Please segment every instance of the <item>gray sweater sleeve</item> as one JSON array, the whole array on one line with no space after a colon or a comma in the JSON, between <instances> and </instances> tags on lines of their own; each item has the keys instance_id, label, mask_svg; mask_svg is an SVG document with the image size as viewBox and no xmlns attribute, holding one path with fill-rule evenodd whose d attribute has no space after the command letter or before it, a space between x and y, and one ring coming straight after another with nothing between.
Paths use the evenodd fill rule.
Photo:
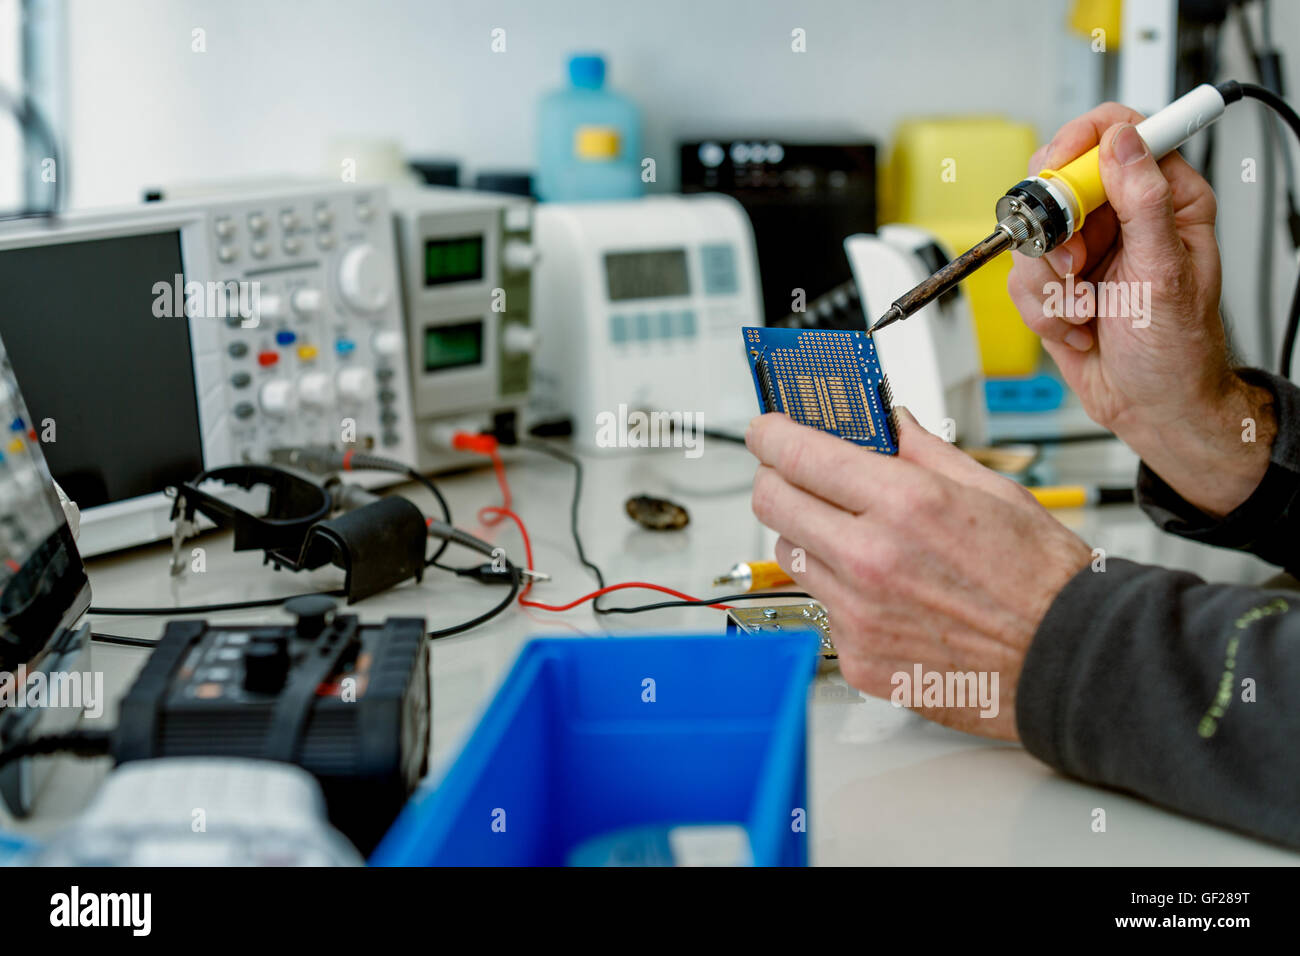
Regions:
<instances>
[{"instance_id":1,"label":"gray sweater sleeve","mask_svg":"<svg viewBox=\"0 0 1300 956\"><path fill-rule=\"evenodd\" d=\"M1300 571L1300 389L1285 379L1260 370L1244 369L1237 373L1249 383L1268 389L1273 395L1273 408L1279 427L1271 452L1269 468L1251 498L1223 518L1211 517L1185 501L1153 471L1144 464L1140 465L1137 484L1139 505L1162 530L1203 543L1250 552L1293 573Z\"/></svg>"},{"instance_id":2,"label":"gray sweater sleeve","mask_svg":"<svg viewBox=\"0 0 1300 956\"><path fill-rule=\"evenodd\" d=\"M1300 848L1300 599L1290 592L1208 584L1193 575L1111 558L1104 572L1084 569L1073 578L1051 606L1030 646L1017 688L1017 726L1025 747L1039 759L1083 780L1129 791L1176 810Z\"/></svg>"},{"instance_id":3,"label":"gray sweater sleeve","mask_svg":"<svg viewBox=\"0 0 1300 956\"><path fill-rule=\"evenodd\" d=\"M1210 584L1193 575L1111 558L1104 571L1082 570L1065 586L1040 625L1026 657L1017 692L1017 728L1028 751L1046 762L1084 780L1130 791L1173 809L1296 847L1300 845L1300 593ZM1164 530L1208 544L1245 550L1293 571L1300 566L1300 391L1287 380L1249 369L1241 377L1271 390L1279 426L1267 473L1252 497L1223 519L1210 517L1187 503L1145 465L1139 471L1139 504Z\"/></svg>"}]
</instances>

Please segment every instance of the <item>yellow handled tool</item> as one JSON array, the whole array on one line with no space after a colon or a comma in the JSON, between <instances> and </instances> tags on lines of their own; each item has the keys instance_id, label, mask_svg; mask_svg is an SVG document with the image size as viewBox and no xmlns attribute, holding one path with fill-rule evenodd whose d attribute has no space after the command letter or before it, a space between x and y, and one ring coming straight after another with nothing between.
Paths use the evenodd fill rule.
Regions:
<instances>
[{"instance_id":1,"label":"yellow handled tool","mask_svg":"<svg viewBox=\"0 0 1300 956\"><path fill-rule=\"evenodd\" d=\"M1039 504L1048 509L1063 509L1108 504L1131 503L1136 499L1134 489L1130 487L1106 487L1075 485L1062 485L1060 486L1032 486L1028 488Z\"/></svg>"},{"instance_id":2,"label":"yellow handled tool","mask_svg":"<svg viewBox=\"0 0 1300 956\"><path fill-rule=\"evenodd\" d=\"M735 564L727 573L714 579L714 586L733 586L745 591L753 591L776 587L792 583L792 579L780 567L775 561L755 561Z\"/></svg>"},{"instance_id":3,"label":"yellow handled tool","mask_svg":"<svg viewBox=\"0 0 1300 956\"><path fill-rule=\"evenodd\" d=\"M1107 201L1100 173L1098 146L1057 170L1046 170L1013 186L996 204L997 226L992 234L894 301L889 310L868 329L872 333L911 315L947 291L972 272L1006 250L1015 250L1037 258L1061 244L1076 232L1088 214ZM1153 155L1160 159L1223 114L1227 104L1242 97L1241 86L1230 81L1217 87L1206 83L1195 88L1164 109L1137 124L1136 129Z\"/></svg>"}]
</instances>

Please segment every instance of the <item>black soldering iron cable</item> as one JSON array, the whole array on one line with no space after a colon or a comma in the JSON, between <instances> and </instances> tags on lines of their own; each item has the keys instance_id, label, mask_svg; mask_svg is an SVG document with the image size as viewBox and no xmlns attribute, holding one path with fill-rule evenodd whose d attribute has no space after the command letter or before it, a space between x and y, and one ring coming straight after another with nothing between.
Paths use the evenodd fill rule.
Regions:
<instances>
[{"instance_id":1,"label":"black soldering iron cable","mask_svg":"<svg viewBox=\"0 0 1300 956\"><path fill-rule=\"evenodd\" d=\"M1260 129L1264 158L1260 172L1261 214L1259 224L1259 249L1256 273L1256 317L1263 365L1274 355L1273 291L1273 264L1277 224L1274 217L1276 206L1276 179L1275 160L1280 151L1284 161L1289 158L1288 145L1282 136L1280 118L1274 113L1265 111L1259 115ZM1265 83L1261 58L1253 37L1249 14L1244 7L1236 7L1242 40L1261 86Z\"/></svg>"},{"instance_id":2,"label":"black soldering iron cable","mask_svg":"<svg viewBox=\"0 0 1300 956\"><path fill-rule=\"evenodd\" d=\"M1300 142L1300 117L1287 102L1266 88L1255 84L1227 81L1216 86L1227 104L1245 98L1251 98L1263 103L1279 115ZM1289 379L1298 329L1300 329L1300 273L1294 287L1279 359L1279 374Z\"/></svg>"}]
</instances>

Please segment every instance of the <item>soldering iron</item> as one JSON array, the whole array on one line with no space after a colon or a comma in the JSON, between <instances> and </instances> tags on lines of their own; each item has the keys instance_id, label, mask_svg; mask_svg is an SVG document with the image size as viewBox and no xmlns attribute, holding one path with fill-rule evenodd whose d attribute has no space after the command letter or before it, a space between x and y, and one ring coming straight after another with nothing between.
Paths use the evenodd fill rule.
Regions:
<instances>
[{"instance_id":1,"label":"soldering iron","mask_svg":"<svg viewBox=\"0 0 1300 956\"><path fill-rule=\"evenodd\" d=\"M990 235L894 301L887 312L869 328L870 334L911 316L979 268L1009 249L1034 257L1040 257L1069 239L1083 224L1087 215L1107 202L1100 171L1099 147L1095 147L1057 170L1045 170L1016 184L996 202L997 225ZM1287 103L1264 87L1227 80L1217 85L1202 84L1135 126L1154 158L1163 158L1222 115L1228 105L1245 97L1259 100L1278 112L1300 138L1300 119ZM1284 359L1295 340L1296 315L1300 304L1300 294L1293 299Z\"/></svg>"}]
</instances>

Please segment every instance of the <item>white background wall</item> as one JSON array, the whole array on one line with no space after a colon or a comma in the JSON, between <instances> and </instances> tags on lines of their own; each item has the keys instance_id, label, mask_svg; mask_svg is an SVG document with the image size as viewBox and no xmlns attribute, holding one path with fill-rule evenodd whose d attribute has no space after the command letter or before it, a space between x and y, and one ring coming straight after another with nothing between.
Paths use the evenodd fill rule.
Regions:
<instances>
[{"instance_id":1,"label":"white background wall","mask_svg":"<svg viewBox=\"0 0 1300 956\"><path fill-rule=\"evenodd\" d=\"M23 205L22 177L20 173L22 158L21 140L16 125L6 115L0 118L0 170L13 171L13 174L0 175L0 210L8 211L17 209ZM15 90L21 87L20 61L19 0L0 0L0 82L5 90Z\"/></svg>"},{"instance_id":2,"label":"white background wall","mask_svg":"<svg viewBox=\"0 0 1300 956\"><path fill-rule=\"evenodd\" d=\"M576 0L485 2L404 0L71 0L69 41L75 196L81 204L134 200L142 183L319 167L332 134L395 135L411 152L459 155L470 165L527 166L533 158L535 104L540 94L565 82L568 52L592 48L608 54L612 82L644 106L648 154L670 161L675 132L723 125L764 129L776 124L864 131L885 138L898 117L922 111L1007 111L1048 128L1058 120L1056 59L1061 45L1064 0L943 0L899 2L836 0L799 4L769 0L656 0L652 3ZM1048 81L1028 84L1004 71L1007 49L993 40L1010 19L1035 38L1026 69ZM807 30L807 54L791 52L791 29ZM206 30L207 53L191 53L191 30ZM491 53L491 30L505 28L507 52Z\"/></svg>"},{"instance_id":3,"label":"white background wall","mask_svg":"<svg viewBox=\"0 0 1300 956\"><path fill-rule=\"evenodd\" d=\"M612 84L636 98L645 112L645 152L658 160L660 189L676 183L674 139L681 132L723 128L738 132L833 129L866 133L885 144L898 119L919 113L998 112L1033 123L1043 136L1094 101L1097 63L1083 40L1065 31L1067 0L656 0L646 3L585 0L478 2L432 0L68 0L68 124L71 196L74 206L136 201L145 185L290 172L321 173L331 138L340 134L394 137L412 154L457 156L466 168L531 166L537 96L565 82L566 54L592 48L608 55ZM1246 105L1224 120L1219 181L1228 278L1227 299L1251 358L1259 188L1240 183L1240 155L1260 155L1255 108ZM1300 2L1274 0L1275 36L1289 54L1289 90L1300 91ZM1295 269L1279 235L1275 286L1279 324ZM1234 31L1225 39L1225 74L1249 79ZM791 29L806 30L807 53L791 53ZM491 53L491 30L506 29L506 53ZM206 53L191 52L193 29L206 31Z\"/></svg>"}]
</instances>

